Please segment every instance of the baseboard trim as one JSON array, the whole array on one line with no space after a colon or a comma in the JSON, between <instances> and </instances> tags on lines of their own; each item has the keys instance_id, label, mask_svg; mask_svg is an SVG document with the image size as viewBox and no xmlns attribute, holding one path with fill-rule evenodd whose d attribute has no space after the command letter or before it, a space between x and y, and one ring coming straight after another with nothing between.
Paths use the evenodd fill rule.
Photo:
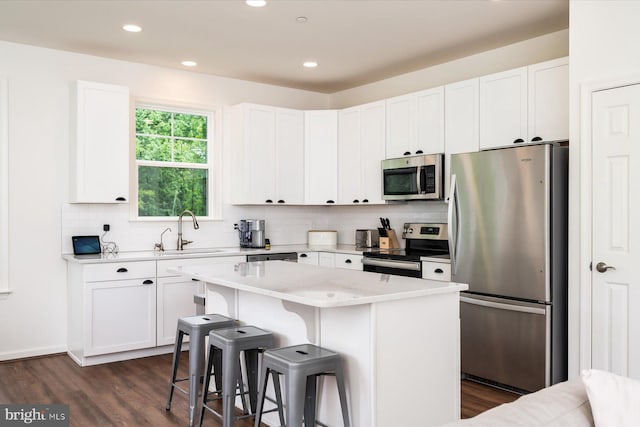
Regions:
<instances>
[{"instance_id":1,"label":"baseboard trim","mask_svg":"<svg viewBox=\"0 0 640 427\"><path fill-rule=\"evenodd\" d=\"M52 355L67 352L67 346L55 346L53 347L44 347L14 352L4 352L0 353L0 361L4 362L7 361L44 356Z\"/></svg>"}]
</instances>

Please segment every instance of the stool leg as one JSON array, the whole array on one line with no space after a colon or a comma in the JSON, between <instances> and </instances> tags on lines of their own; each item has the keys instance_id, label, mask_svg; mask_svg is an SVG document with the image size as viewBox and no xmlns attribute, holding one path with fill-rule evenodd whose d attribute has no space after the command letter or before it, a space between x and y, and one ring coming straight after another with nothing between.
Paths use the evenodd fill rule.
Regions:
<instances>
[{"instance_id":1,"label":"stool leg","mask_svg":"<svg viewBox=\"0 0 640 427\"><path fill-rule=\"evenodd\" d=\"M305 399L304 398L305 394L306 376L300 373L295 372L291 372L285 375L287 408L286 409L286 423L287 427L297 427L302 424L303 412Z\"/></svg>"},{"instance_id":2,"label":"stool leg","mask_svg":"<svg viewBox=\"0 0 640 427\"><path fill-rule=\"evenodd\" d=\"M198 391L200 372L203 361L203 354L204 336L198 334L194 334L190 337L189 362L189 427L193 427L194 425L196 412Z\"/></svg>"},{"instance_id":3,"label":"stool leg","mask_svg":"<svg viewBox=\"0 0 640 427\"><path fill-rule=\"evenodd\" d=\"M235 398L237 382L239 376L238 369L238 365L237 361L239 357L239 353L229 350L225 350L222 354L222 368L224 373L222 390L223 402L223 427L231 427L233 423L234 417Z\"/></svg>"},{"instance_id":4,"label":"stool leg","mask_svg":"<svg viewBox=\"0 0 640 427\"><path fill-rule=\"evenodd\" d=\"M316 418L316 401L317 379L317 375L311 375L306 378L306 390L305 394L304 415L304 427L314 427Z\"/></svg>"},{"instance_id":5,"label":"stool leg","mask_svg":"<svg viewBox=\"0 0 640 427\"><path fill-rule=\"evenodd\" d=\"M343 419L344 427L350 427L349 416L347 402L345 386L345 382L343 370L341 361L336 365L336 381L338 389L341 407Z\"/></svg>"},{"instance_id":6,"label":"stool leg","mask_svg":"<svg viewBox=\"0 0 640 427\"><path fill-rule=\"evenodd\" d=\"M208 393L212 371L213 361L213 354L214 346L210 346L209 352L208 353L205 374L203 383L202 394L202 400L201 411L199 421L199 426L202 426L204 416L205 412L205 405L207 401Z\"/></svg>"},{"instance_id":7,"label":"stool leg","mask_svg":"<svg viewBox=\"0 0 640 427\"><path fill-rule=\"evenodd\" d=\"M276 404L277 404L280 421L280 425L283 426L285 425L285 420L283 410L283 406L279 375L276 371L271 371L274 385L274 389L276 397ZM264 396L263 399L264 401Z\"/></svg>"},{"instance_id":8,"label":"stool leg","mask_svg":"<svg viewBox=\"0 0 640 427\"><path fill-rule=\"evenodd\" d=\"M174 345L174 349L171 380L168 398L165 410L169 411L171 408L172 399L174 390L174 386L177 374L182 344L184 333L179 329L177 329L176 334L176 341Z\"/></svg>"},{"instance_id":9,"label":"stool leg","mask_svg":"<svg viewBox=\"0 0 640 427\"><path fill-rule=\"evenodd\" d=\"M212 347L213 355L213 362L215 377L214 375L215 386L217 391L222 391L222 380L223 376L222 363L222 350L216 347Z\"/></svg>"},{"instance_id":10,"label":"stool leg","mask_svg":"<svg viewBox=\"0 0 640 427\"><path fill-rule=\"evenodd\" d=\"M238 367L239 377L237 382L237 386L239 389L241 400L244 415L248 415L249 413L246 402L244 384L242 376L242 371L241 362L239 358L238 360Z\"/></svg>"},{"instance_id":11,"label":"stool leg","mask_svg":"<svg viewBox=\"0 0 640 427\"><path fill-rule=\"evenodd\" d=\"M268 381L268 375L270 371L267 367L263 364L260 371L259 380L260 387L257 402L257 406L255 414L255 418L254 427L259 427L261 422L262 414L264 407L264 403ZM284 423L281 417L281 425L284 425Z\"/></svg>"},{"instance_id":12,"label":"stool leg","mask_svg":"<svg viewBox=\"0 0 640 427\"><path fill-rule=\"evenodd\" d=\"M249 399L250 407L253 414L256 410L257 393L258 373L258 355L259 353L257 349L253 349L251 350L245 350L244 354L248 388L249 394Z\"/></svg>"}]
</instances>

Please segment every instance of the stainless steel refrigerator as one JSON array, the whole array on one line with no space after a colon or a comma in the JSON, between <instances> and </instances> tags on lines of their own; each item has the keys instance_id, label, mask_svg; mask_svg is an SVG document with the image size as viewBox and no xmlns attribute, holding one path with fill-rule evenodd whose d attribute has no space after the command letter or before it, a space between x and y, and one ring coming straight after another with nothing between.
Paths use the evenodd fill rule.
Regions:
<instances>
[{"instance_id":1,"label":"stainless steel refrigerator","mask_svg":"<svg viewBox=\"0 0 640 427\"><path fill-rule=\"evenodd\" d=\"M567 379L567 263L568 149L553 142L477 152L451 155L451 187L449 197L449 223L453 281L469 284L469 290L461 294L461 370L464 375L494 384L524 391L533 391Z\"/></svg>"}]
</instances>

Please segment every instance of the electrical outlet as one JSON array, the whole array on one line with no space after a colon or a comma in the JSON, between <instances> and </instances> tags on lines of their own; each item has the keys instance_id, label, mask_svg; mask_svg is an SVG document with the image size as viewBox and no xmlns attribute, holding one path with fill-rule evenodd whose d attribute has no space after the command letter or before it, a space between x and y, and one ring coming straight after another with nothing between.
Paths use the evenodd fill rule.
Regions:
<instances>
[{"instance_id":1,"label":"electrical outlet","mask_svg":"<svg viewBox=\"0 0 640 427\"><path fill-rule=\"evenodd\" d=\"M104 224L103 227L103 231L107 232L110 231L110 225L108 224Z\"/></svg>"}]
</instances>

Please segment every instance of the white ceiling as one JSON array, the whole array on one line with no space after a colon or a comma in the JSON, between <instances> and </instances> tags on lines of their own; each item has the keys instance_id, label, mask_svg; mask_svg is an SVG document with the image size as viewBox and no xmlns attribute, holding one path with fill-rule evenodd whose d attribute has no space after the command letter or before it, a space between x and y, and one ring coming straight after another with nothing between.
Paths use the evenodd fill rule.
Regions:
<instances>
[{"instance_id":1,"label":"white ceiling","mask_svg":"<svg viewBox=\"0 0 640 427\"><path fill-rule=\"evenodd\" d=\"M350 88L567 28L569 23L569 0L270 0L264 8L251 8L239 0L0 0L0 40L27 44L173 68L185 68L179 63L187 58L198 61L197 72L328 93ZM144 30L136 34L124 32L121 28L126 23L139 24ZM320 62L316 69L304 69L301 64L309 58ZM301 15L308 19L303 24L296 21Z\"/></svg>"}]
</instances>

